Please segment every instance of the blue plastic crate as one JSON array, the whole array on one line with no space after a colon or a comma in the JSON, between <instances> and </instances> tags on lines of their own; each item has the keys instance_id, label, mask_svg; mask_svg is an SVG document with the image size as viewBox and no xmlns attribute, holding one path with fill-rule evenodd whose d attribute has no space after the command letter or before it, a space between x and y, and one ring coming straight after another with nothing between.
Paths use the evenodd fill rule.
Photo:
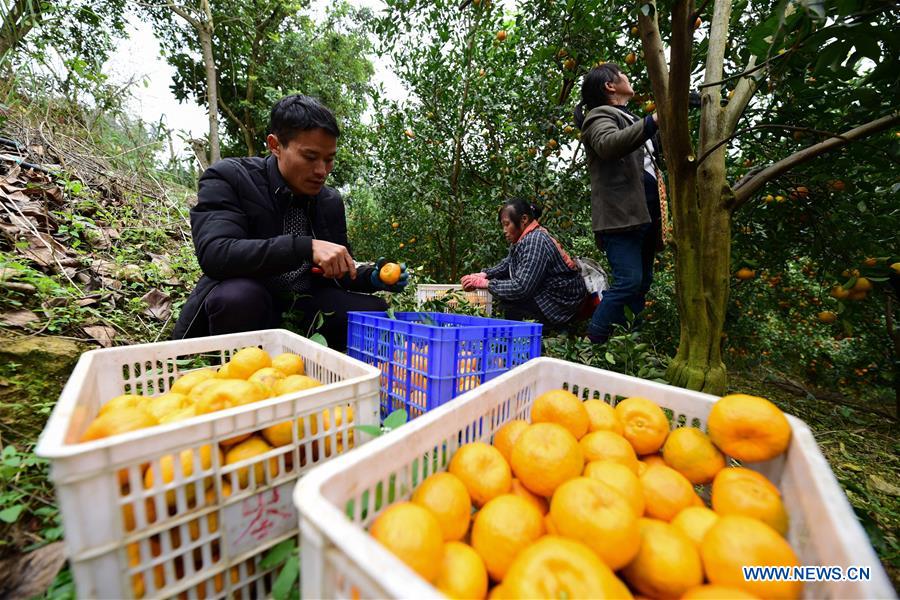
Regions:
<instances>
[{"instance_id":1,"label":"blue plastic crate","mask_svg":"<svg viewBox=\"0 0 900 600\"><path fill-rule=\"evenodd\" d=\"M381 408L384 415L400 408L406 409L410 418L414 418L499 375L540 355L542 324L433 312L398 312L391 318L384 312L350 312L348 327L348 355L381 369Z\"/></svg>"}]
</instances>

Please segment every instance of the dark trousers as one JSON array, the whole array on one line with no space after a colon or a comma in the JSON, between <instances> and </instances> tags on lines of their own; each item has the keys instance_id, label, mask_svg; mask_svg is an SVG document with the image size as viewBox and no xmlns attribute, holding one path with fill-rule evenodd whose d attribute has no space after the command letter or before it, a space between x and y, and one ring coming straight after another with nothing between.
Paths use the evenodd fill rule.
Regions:
<instances>
[{"instance_id":1,"label":"dark trousers","mask_svg":"<svg viewBox=\"0 0 900 600\"><path fill-rule=\"evenodd\" d=\"M546 325L549 323L536 302L532 297L528 299L515 302L502 300L499 303L500 310L506 319L519 321L527 319L537 321Z\"/></svg>"},{"instance_id":2,"label":"dark trousers","mask_svg":"<svg viewBox=\"0 0 900 600\"><path fill-rule=\"evenodd\" d=\"M588 327L588 335L592 341L603 343L609 338L614 324L624 324L626 320L624 309L627 305L636 317L644 308L646 295L651 287L660 216L659 198L655 179L645 173L645 191L652 221L633 230L617 232L595 232L595 241L598 249L605 252L612 270L612 286L603 293L601 301L594 313Z\"/></svg>"},{"instance_id":3,"label":"dark trousers","mask_svg":"<svg viewBox=\"0 0 900 600\"><path fill-rule=\"evenodd\" d=\"M236 278L220 282L206 297L200 317L208 319L210 335L215 335L279 327L287 320L296 325L293 329L304 335L311 334L317 314L322 313L324 320L318 331L326 338L330 347L342 351L346 350L348 311L385 311L388 307L383 299L369 294L351 292L335 286L330 282L315 280L310 291L294 298L276 297L260 281L247 278Z\"/></svg>"}]
</instances>

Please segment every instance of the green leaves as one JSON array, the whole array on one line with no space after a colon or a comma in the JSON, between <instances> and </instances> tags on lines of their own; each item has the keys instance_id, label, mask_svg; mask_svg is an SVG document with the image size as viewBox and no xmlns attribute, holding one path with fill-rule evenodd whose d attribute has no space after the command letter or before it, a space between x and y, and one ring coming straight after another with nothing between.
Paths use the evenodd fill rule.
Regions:
<instances>
[{"instance_id":1,"label":"green leaves","mask_svg":"<svg viewBox=\"0 0 900 600\"><path fill-rule=\"evenodd\" d=\"M387 432L394 430L407 422L408 416L407 411L403 409L397 409L389 414L385 419L383 423L383 427L386 433Z\"/></svg>"},{"instance_id":2,"label":"green leaves","mask_svg":"<svg viewBox=\"0 0 900 600\"><path fill-rule=\"evenodd\" d=\"M21 504L15 504L17 505L10 506L0 511L0 521L10 524L18 520L21 513L25 510L26 506Z\"/></svg>"},{"instance_id":3,"label":"green leaves","mask_svg":"<svg viewBox=\"0 0 900 600\"><path fill-rule=\"evenodd\" d=\"M260 568L264 570L270 569L284 563L278 575L272 589L272 595L275 600L285 600L299 595L298 585L299 581L299 550L297 546L296 538L292 537L281 542L269 550L260 561Z\"/></svg>"},{"instance_id":4,"label":"green leaves","mask_svg":"<svg viewBox=\"0 0 900 600\"><path fill-rule=\"evenodd\" d=\"M260 562L260 568L264 570L269 569L285 561L291 553L296 547L296 541L292 538L281 542L269 550Z\"/></svg>"}]
</instances>

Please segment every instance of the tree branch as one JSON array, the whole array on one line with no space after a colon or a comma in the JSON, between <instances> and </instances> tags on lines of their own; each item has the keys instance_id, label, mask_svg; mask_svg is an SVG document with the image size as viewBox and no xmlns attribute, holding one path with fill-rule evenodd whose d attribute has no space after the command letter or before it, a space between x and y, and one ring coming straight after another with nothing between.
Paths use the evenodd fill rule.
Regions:
<instances>
[{"instance_id":1,"label":"tree branch","mask_svg":"<svg viewBox=\"0 0 900 600\"><path fill-rule=\"evenodd\" d=\"M724 67L724 58L728 43L728 32L731 10L731 0L718 0L713 7L713 14L710 25L705 76L705 83L722 79ZM716 86L706 83L699 88L715 88ZM712 89L709 94L718 94L719 89Z\"/></svg>"},{"instance_id":2,"label":"tree branch","mask_svg":"<svg viewBox=\"0 0 900 600\"><path fill-rule=\"evenodd\" d=\"M200 22L183 8L171 2L167 2L162 7L169 8L174 12L181 17L198 31L202 28Z\"/></svg>"},{"instance_id":3,"label":"tree branch","mask_svg":"<svg viewBox=\"0 0 900 600\"><path fill-rule=\"evenodd\" d=\"M241 121L228 105L221 95L217 97L217 102L220 109L222 109L226 116L236 124L242 131L249 132L249 130L243 121Z\"/></svg>"},{"instance_id":4,"label":"tree branch","mask_svg":"<svg viewBox=\"0 0 900 600\"><path fill-rule=\"evenodd\" d=\"M784 53L775 55L761 63L754 66L756 57L752 56L753 62L749 62L748 66L745 70L733 75L720 80L702 84L698 86L698 89L702 89L706 87L720 85L732 80L744 77L762 69L770 63L778 59L788 56L795 49L791 49Z\"/></svg>"},{"instance_id":5,"label":"tree branch","mask_svg":"<svg viewBox=\"0 0 900 600\"><path fill-rule=\"evenodd\" d=\"M750 197L766 183L791 169L801 165L823 154L841 147L854 140L870 136L889 128L900 122L900 111L874 120L834 137L799 151L765 168L753 177L746 180L739 187L735 185L734 198L731 208L736 209L748 201Z\"/></svg>"},{"instance_id":6,"label":"tree branch","mask_svg":"<svg viewBox=\"0 0 900 600\"><path fill-rule=\"evenodd\" d=\"M756 80L749 77L743 77L738 82L734 90L731 98L725 108L724 115L726 131L730 132L734 131L740 118L757 88ZM751 55L748 64L751 69L756 59L756 55Z\"/></svg>"},{"instance_id":7,"label":"tree branch","mask_svg":"<svg viewBox=\"0 0 900 600\"><path fill-rule=\"evenodd\" d=\"M669 96L668 85L669 75L658 22L658 13L655 0L651 0L649 4L652 8L652 15L646 17L643 13L639 13L638 23L643 46L644 54L653 91L657 104L661 106L667 105Z\"/></svg>"},{"instance_id":8,"label":"tree branch","mask_svg":"<svg viewBox=\"0 0 900 600\"><path fill-rule=\"evenodd\" d=\"M43 3L35 0L15 0L14 4L9 8L3 18L0 40L0 57L19 45L33 27L44 8Z\"/></svg>"}]
</instances>

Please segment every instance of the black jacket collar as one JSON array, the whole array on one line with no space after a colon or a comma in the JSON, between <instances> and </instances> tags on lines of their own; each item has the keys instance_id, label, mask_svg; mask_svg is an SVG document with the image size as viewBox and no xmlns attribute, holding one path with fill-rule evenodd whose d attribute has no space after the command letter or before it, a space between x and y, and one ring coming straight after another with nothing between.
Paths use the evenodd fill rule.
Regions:
<instances>
[{"instance_id":1,"label":"black jacket collar","mask_svg":"<svg viewBox=\"0 0 900 600\"><path fill-rule=\"evenodd\" d=\"M295 200L307 204L312 208L315 204L313 201L319 196L295 195L280 172L278 165L277 158L273 155L269 155L265 160L268 179L270 186L270 196L274 204L282 214L285 212L290 204Z\"/></svg>"}]
</instances>

